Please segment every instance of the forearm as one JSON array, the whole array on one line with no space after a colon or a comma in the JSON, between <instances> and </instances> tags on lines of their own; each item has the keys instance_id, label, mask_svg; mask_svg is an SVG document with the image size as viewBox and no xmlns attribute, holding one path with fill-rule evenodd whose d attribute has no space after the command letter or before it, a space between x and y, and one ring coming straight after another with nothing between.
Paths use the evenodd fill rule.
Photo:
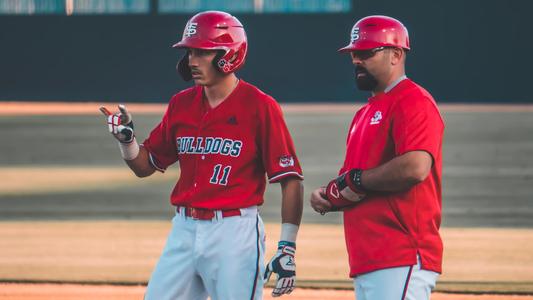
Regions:
<instances>
[{"instance_id":1,"label":"forearm","mask_svg":"<svg viewBox=\"0 0 533 300\"><path fill-rule=\"evenodd\" d=\"M300 180L293 177L289 177L281 180L282 200L282 219L281 236L278 245L278 250L274 256L267 265L263 277L264 283L268 282L271 274L276 272L277 276L276 285L272 292L273 297L277 297L290 292L294 289L296 270L295 260L296 240L298 230L301 219L303 206L303 186Z\"/></svg>"},{"instance_id":2,"label":"forearm","mask_svg":"<svg viewBox=\"0 0 533 300\"><path fill-rule=\"evenodd\" d=\"M425 180L431 168L432 162L431 156L426 151L412 151L397 157L382 165L372 169L364 170L361 176L362 183L364 188L369 191L388 192L395 192L404 191Z\"/></svg>"},{"instance_id":3,"label":"forearm","mask_svg":"<svg viewBox=\"0 0 533 300\"><path fill-rule=\"evenodd\" d=\"M147 150L141 145L137 157L131 160L124 160L129 167L135 174L136 176L141 177L146 177L151 175L155 172L155 168L151 164L149 160L149 154Z\"/></svg>"},{"instance_id":4,"label":"forearm","mask_svg":"<svg viewBox=\"0 0 533 300\"><path fill-rule=\"evenodd\" d=\"M302 181L298 179L293 177L289 177L281 181L282 195L282 206L281 211L282 219L282 223L291 223L289 224L299 225L301 221L303 208L303 186Z\"/></svg>"}]
</instances>

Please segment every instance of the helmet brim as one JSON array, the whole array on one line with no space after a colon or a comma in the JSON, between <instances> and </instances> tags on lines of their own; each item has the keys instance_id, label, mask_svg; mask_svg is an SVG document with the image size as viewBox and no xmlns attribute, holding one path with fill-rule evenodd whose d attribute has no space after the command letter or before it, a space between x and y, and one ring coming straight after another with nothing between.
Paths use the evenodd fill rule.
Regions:
<instances>
[{"instance_id":1,"label":"helmet brim","mask_svg":"<svg viewBox=\"0 0 533 300\"><path fill-rule=\"evenodd\" d=\"M222 45L209 41L197 39L193 39L189 38L190 39L183 40L173 45L172 48L193 48L197 49L214 50L228 50L228 44Z\"/></svg>"},{"instance_id":2,"label":"helmet brim","mask_svg":"<svg viewBox=\"0 0 533 300\"><path fill-rule=\"evenodd\" d=\"M369 50L381 47L392 47L401 48L407 51L411 50L410 49L409 47L399 47L398 45L387 43L380 43L369 41L358 41L358 42L351 44L349 44L337 50L340 53L344 53L353 51L358 50Z\"/></svg>"},{"instance_id":3,"label":"helmet brim","mask_svg":"<svg viewBox=\"0 0 533 300\"><path fill-rule=\"evenodd\" d=\"M346 52L350 52L356 50L368 50L380 47L387 46L393 46L393 45L366 40L359 40L357 41L349 44L344 47L339 49L338 52L344 53Z\"/></svg>"}]
</instances>

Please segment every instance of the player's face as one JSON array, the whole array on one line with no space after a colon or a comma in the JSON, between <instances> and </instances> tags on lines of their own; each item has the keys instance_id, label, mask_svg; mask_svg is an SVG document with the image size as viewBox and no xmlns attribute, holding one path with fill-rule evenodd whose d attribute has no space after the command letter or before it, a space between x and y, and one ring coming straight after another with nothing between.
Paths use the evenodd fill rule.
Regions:
<instances>
[{"instance_id":1,"label":"player's face","mask_svg":"<svg viewBox=\"0 0 533 300\"><path fill-rule=\"evenodd\" d=\"M375 49L365 50L360 50L351 52L352 63L356 66L356 81L357 87L361 90L377 92L385 88L386 81L391 73L390 62L389 48L380 47Z\"/></svg>"},{"instance_id":2,"label":"player's face","mask_svg":"<svg viewBox=\"0 0 533 300\"><path fill-rule=\"evenodd\" d=\"M216 84L223 76L223 74L215 69L212 63L217 53L217 50L212 50L196 49L192 48L188 50L189 66L191 70L192 78L197 85L208 86Z\"/></svg>"}]
</instances>

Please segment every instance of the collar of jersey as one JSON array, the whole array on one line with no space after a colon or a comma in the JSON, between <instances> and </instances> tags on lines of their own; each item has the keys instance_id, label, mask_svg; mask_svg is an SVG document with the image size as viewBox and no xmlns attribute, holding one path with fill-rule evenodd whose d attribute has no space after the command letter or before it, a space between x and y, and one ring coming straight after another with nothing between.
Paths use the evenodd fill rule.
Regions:
<instances>
[{"instance_id":1,"label":"collar of jersey","mask_svg":"<svg viewBox=\"0 0 533 300\"><path fill-rule=\"evenodd\" d=\"M396 89L401 88L403 82L407 82L404 80L409 79L404 75L403 75L386 88L385 92L368 98L368 103L379 101L379 100L388 98L393 90L398 90Z\"/></svg>"},{"instance_id":2,"label":"collar of jersey","mask_svg":"<svg viewBox=\"0 0 533 300\"><path fill-rule=\"evenodd\" d=\"M232 102L232 99L235 98L234 96L240 88L242 84L242 79L238 79L237 85L235 87L231 92L217 107L213 108L210 106L208 100L205 95L203 87L199 86L199 101L201 101L201 104L204 109L205 113L208 113L219 110L220 107L228 105L227 104L227 102Z\"/></svg>"}]
</instances>

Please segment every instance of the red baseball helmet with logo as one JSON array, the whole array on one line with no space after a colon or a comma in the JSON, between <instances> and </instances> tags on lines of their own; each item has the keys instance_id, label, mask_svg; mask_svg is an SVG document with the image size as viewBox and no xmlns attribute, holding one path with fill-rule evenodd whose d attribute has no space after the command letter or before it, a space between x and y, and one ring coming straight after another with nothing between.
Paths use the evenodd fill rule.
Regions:
<instances>
[{"instance_id":1,"label":"red baseball helmet with logo","mask_svg":"<svg viewBox=\"0 0 533 300\"><path fill-rule=\"evenodd\" d=\"M207 11L194 15L188 22L185 27L181 41L172 46L175 48L193 48L211 50L220 50L220 54L216 56L213 62L215 68L224 73L230 73L236 71L244 64L247 51L247 39L245 31L240 21L233 16L227 13L219 11ZM178 71L186 81L191 80L191 71L188 65L188 56L186 53L178 65Z\"/></svg>"},{"instance_id":2,"label":"red baseball helmet with logo","mask_svg":"<svg viewBox=\"0 0 533 300\"><path fill-rule=\"evenodd\" d=\"M348 52L356 50L367 50L382 47L395 47L402 48L406 50L410 50L410 46L408 32L405 26L399 21L393 18L379 15L366 17L356 22L351 31L350 43L346 46L338 50L340 52Z\"/></svg>"}]
</instances>

